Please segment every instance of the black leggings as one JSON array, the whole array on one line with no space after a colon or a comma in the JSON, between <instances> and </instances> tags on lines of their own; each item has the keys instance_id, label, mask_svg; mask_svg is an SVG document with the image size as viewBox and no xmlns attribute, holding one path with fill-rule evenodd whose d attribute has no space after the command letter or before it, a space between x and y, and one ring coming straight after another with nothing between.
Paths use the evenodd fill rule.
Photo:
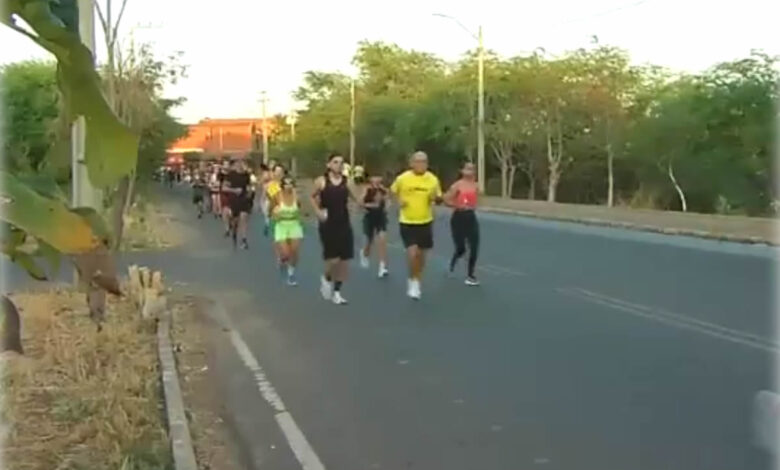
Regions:
<instances>
[{"instance_id":1,"label":"black leggings","mask_svg":"<svg viewBox=\"0 0 780 470\"><path fill-rule=\"evenodd\" d=\"M474 210L457 210L453 212L450 223L455 249L450 265L450 271L454 270L455 264L466 252L466 244L468 244L469 251L468 268L468 276L474 277L474 270L478 255L479 245L479 226Z\"/></svg>"}]
</instances>

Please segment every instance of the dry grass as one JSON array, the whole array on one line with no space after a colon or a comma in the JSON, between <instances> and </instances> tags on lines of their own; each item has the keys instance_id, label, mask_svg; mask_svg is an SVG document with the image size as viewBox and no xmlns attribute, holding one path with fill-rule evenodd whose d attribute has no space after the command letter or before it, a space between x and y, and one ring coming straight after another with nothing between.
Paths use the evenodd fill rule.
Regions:
<instances>
[{"instance_id":1,"label":"dry grass","mask_svg":"<svg viewBox=\"0 0 780 470\"><path fill-rule=\"evenodd\" d=\"M154 323L143 322L127 302L110 302L103 331L98 333L88 317L83 296L67 290L53 290L48 292L15 294L11 298L20 309L26 357L6 358L2 377L5 402L2 421L10 425L4 458L7 468L18 470L145 470L170 468L170 458L161 405Z\"/></svg>"},{"instance_id":2,"label":"dry grass","mask_svg":"<svg viewBox=\"0 0 780 470\"><path fill-rule=\"evenodd\" d=\"M167 249L183 243L183 227L173 219L172 215L166 211L159 202L139 196L138 200L130 209L125 219L124 235L122 242L122 249L126 251L157 249Z\"/></svg>"}]
</instances>

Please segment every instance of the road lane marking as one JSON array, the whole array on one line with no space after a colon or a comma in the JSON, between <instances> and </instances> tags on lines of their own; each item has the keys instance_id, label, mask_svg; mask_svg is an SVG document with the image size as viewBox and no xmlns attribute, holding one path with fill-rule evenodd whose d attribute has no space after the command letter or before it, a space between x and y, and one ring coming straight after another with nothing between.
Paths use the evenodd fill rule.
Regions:
<instances>
[{"instance_id":1,"label":"road lane marking","mask_svg":"<svg viewBox=\"0 0 780 470\"><path fill-rule=\"evenodd\" d=\"M694 324L719 331L759 342L772 343L771 341L758 335L727 327L714 323L684 315L677 314L660 308L656 308L640 304L633 303L580 288L575 289L586 295L612 302L631 308L635 308L650 313L684 322Z\"/></svg>"},{"instance_id":2,"label":"road lane marking","mask_svg":"<svg viewBox=\"0 0 780 470\"><path fill-rule=\"evenodd\" d=\"M292 451L304 470L326 470L321 461L290 413L286 410L285 405L253 354L238 332L230 327L230 338L233 345L242 361L252 374L262 396L275 411L275 418Z\"/></svg>"},{"instance_id":3,"label":"road lane marking","mask_svg":"<svg viewBox=\"0 0 780 470\"><path fill-rule=\"evenodd\" d=\"M742 345L776 354L780 353L780 346L768 340L751 334L712 323L703 321L689 317L665 312L645 306L640 306L582 289L578 288L556 288L558 292L575 297L640 317L668 325L676 328L695 332Z\"/></svg>"}]
</instances>

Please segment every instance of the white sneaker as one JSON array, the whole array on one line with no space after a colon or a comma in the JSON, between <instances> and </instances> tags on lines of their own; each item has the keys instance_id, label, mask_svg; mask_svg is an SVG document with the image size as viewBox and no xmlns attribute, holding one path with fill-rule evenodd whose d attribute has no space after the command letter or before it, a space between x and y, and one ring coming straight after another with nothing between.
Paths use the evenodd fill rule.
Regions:
<instances>
[{"instance_id":1,"label":"white sneaker","mask_svg":"<svg viewBox=\"0 0 780 470\"><path fill-rule=\"evenodd\" d=\"M332 285L323 275L321 278L321 283L320 292L324 300L328 301L332 299L333 293L332 289Z\"/></svg>"},{"instance_id":2,"label":"white sneaker","mask_svg":"<svg viewBox=\"0 0 780 470\"><path fill-rule=\"evenodd\" d=\"M344 299L339 291L337 291L332 293L332 302L337 305L341 305L346 304L348 303L346 299Z\"/></svg>"},{"instance_id":3,"label":"white sneaker","mask_svg":"<svg viewBox=\"0 0 780 470\"><path fill-rule=\"evenodd\" d=\"M476 278L472 277L467 277L465 280L465 284L469 286L478 286L481 284L480 283Z\"/></svg>"},{"instance_id":4,"label":"white sneaker","mask_svg":"<svg viewBox=\"0 0 780 470\"><path fill-rule=\"evenodd\" d=\"M384 263L380 263L378 274L378 277L381 278L387 277L389 275L389 271Z\"/></svg>"},{"instance_id":5,"label":"white sneaker","mask_svg":"<svg viewBox=\"0 0 780 470\"><path fill-rule=\"evenodd\" d=\"M365 256L364 252L360 249L360 264L362 268L367 269L370 267L370 262L369 258Z\"/></svg>"},{"instance_id":6,"label":"white sneaker","mask_svg":"<svg viewBox=\"0 0 780 470\"><path fill-rule=\"evenodd\" d=\"M409 295L412 299L419 300L421 297L421 289L419 280L411 280L410 282Z\"/></svg>"},{"instance_id":7,"label":"white sneaker","mask_svg":"<svg viewBox=\"0 0 780 470\"><path fill-rule=\"evenodd\" d=\"M412 279L408 279L407 284L407 296L410 297L414 297L414 282Z\"/></svg>"}]
</instances>

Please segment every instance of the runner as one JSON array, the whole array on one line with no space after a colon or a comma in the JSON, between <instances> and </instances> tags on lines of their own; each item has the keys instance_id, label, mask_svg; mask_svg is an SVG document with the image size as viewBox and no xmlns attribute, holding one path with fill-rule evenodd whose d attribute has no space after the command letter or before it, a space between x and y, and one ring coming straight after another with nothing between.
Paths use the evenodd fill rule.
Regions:
<instances>
[{"instance_id":1,"label":"runner","mask_svg":"<svg viewBox=\"0 0 780 470\"><path fill-rule=\"evenodd\" d=\"M301 210L293 179L287 176L282 179L281 190L278 194L272 209L275 222L274 227L274 238L280 258L280 268L286 268L287 281L288 285L293 286L297 285L297 280L295 274L295 269L297 265L300 242L303 237L303 229L301 221Z\"/></svg>"},{"instance_id":2,"label":"runner","mask_svg":"<svg viewBox=\"0 0 780 470\"><path fill-rule=\"evenodd\" d=\"M266 193L267 189L267 186L271 179L270 171L267 165L261 162L259 173L257 193L257 197L260 209L263 215L264 226L263 229L264 236L268 237L269 233L270 222L269 201Z\"/></svg>"},{"instance_id":3,"label":"runner","mask_svg":"<svg viewBox=\"0 0 780 470\"><path fill-rule=\"evenodd\" d=\"M407 251L407 260L409 268L409 275L407 295L414 299L421 299L421 280L425 265L427 251L433 247L433 237L432 228L434 217L432 205L441 203L442 195L439 179L432 173L428 171L428 156L423 152L419 151L414 153L410 159L410 165L411 169L398 176L391 187L391 191L399 201L400 211L400 234Z\"/></svg>"},{"instance_id":4,"label":"runner","mask_svg":"<svg viewBox=\"0 0 780 470\"><path fill-rule=\"evenodd\" d=\"M217 176L219 191L220 214L225 227L225 238L229 237L231 228L230 225L231 221L230 200L230 192L227 191L228 185L226 179L231 170L232 163L226 156L219 168Z\"/></svg>"},{"instance_id":5,"label":"runner","mask_svg":"<svg viewBox=\"0 0 780 470\"><path fill-rule=\"evenodd\" d=\"M209 177L209 188L211 199L211 205L212 211L214 218L218 218L221 213L220 198L220 193L219 189L220 183L218 174L220 169L215 165L213 165L210 170Z\"/></svg>"},{"instance_id":6,"label":"runner","mask_svg":"<svg viewBox=\"0 0 780 470\"><path fill-rule=\"evenodd\" d=\"M363 221L363 225L366 242L365 246L360 252L360 263L363 268L368 268L370 264L370 255L374 240L376 240L379 262L378 277L383 278L389 274L387 267L387 243L386 239L387 221L387 211L386 206L387 190L382 183L382 177L371 175L369 179L369 183L364 190L362 199L365 210Z\"/></svg>"},{"instance_id":7,"label":"runner","mask_svg":"<svg viewBox=\"0 0 780 470\"><path fill-rule=\"evenodd\" d=\"M474 163L466 162L461 170L461 177L449 189L444 198L447 205L454 208L450 223L455 250L450 263L450 273L453 273L458 260L465 254L467 243L469 252L467 270L466 285L475 286L480 284L475 275L475 267L478 255L479 245L479 226L475 211L477 206L478 190L475 175Z\"/></svg>"},{"instance_id":8,"label":"runner","mask_svg":"<svg viewBox=\"0 0 780 470\"><path fill-rule=\"evenodd\" d=\"M275 204L276 198L281 190L281 181L285 174L285 168L278 164L274 164L271 168L271 179L266 186L266 197L268 201L269 208L269 214L273 213L270 210ZM269 233L273 234L275 233L274 226L275 222L272 216L270 217L268 227ZM281 255L275 243L274 245L274 249L280 269L282 268L281 261Z\"/></svg>"},{"instance_id":9,"label":"runner","mask_svg":"<svg viewBox=\"0 0 780 470\"><path fill-rule=\"evenodd\" d=\"M333 153L328 158L327 170L325 175L317 178L311 200L312 206L315 210L319 220L319 234L322 246L325 263L325 271L321 279L321 294L325 300L330 300L335 304L347 304L341 293L341 287L347 276L348 268L348 261L352 259L354 254L354 239L349 217L348 202L350 198L357 201L349 187L347 179L343 174L344 158L338 153Z\"/></svg>"},{"instance_id":10,"label":"runner","mask_svg":"<svg viewBox=\"0 0 780 470\"><path fill-rule=\"evenodd\" d=\"M204 197L207 192L207 185L202 173L198 171L195 173L191 183L193 190L193 202L196 206L198 219L201 219L204 213Z\"/></svg>"},{"instance_id":11,"label":"runner","mask_svg":"<svg viewBox=\"0 0 780 470\"><path fill-rule=\"evenodd\" d=\"M244 160L242 159L236 159L233 163L231 171L226 175L223 190L228 194L226 211L228 215L228 226L230 231L232 225L237 223L237 227L233 228L234 243L236 235L241 238L241 248L245 250L249 248L247 239L248 217L251 210L251 201L249 194L251 179Z\"/></svg>"}]
</instances>

